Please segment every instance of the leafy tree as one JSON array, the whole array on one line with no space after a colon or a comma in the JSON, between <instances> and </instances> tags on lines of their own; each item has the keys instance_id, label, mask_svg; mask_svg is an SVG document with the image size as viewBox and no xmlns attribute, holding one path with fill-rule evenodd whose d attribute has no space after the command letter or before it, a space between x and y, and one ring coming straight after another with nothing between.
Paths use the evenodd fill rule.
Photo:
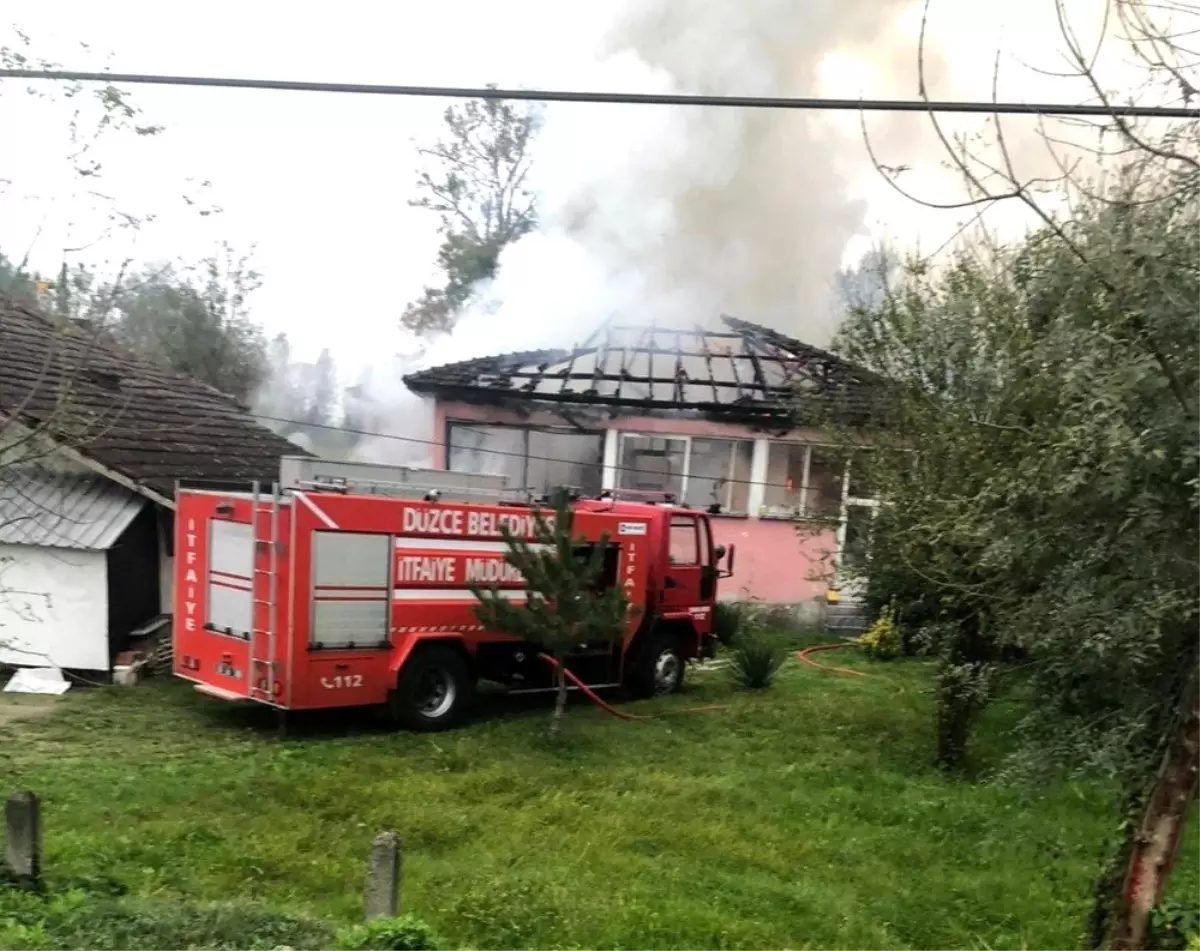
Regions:
<instances>
[{"instance_id":1,"label":"leafy tree","mask_svg":"<svg viewBox=\"0 0 1200 951\"><path fill-rule=\"evenodd\" d=\"M875 434L872 479L887 502L877 517L867 596L876 610L895 602L897 618L939 658L938 760L951 767L961 762L973 720L998 682L1021 676L1033 701L1019 731L1024 771L1066 766L1101 769L1126 783L1136 829L1142 807L1162 784L1184 797L1158 816L1159 850L1170 855L1181 833L1188 797L1188 750L1195 745L1181 729L1195 729L1196 625L1200 595L1197 408L1200 271L1200 175L1162 175L1136 202L1098 198L1077 206L1069 247L1047 228L1013 248L965 255L937 274L916 266L880 310L855 312L843 330L843 352L899 384L886 431ZM1098 930L1108 930L1117 883L1108 883ZM1124 844L1112 874L1123 879L1137 839ZM1023 658L1014 671L1000 663L1006 655ZM1192 396L1179 401L1172 377Z\"/></svg>"},{"instance_id":2,"label":"leafy tree","mask_svg":"<svg viewBox=\"0 0 1200 951\"><path fill-rule=\"evenodd\" d=\"M853 308L876 308L882 304L890 282L895 279L901 258L891 247L882 244L870 249L854 266L839 270L834 277L835 300L843 316Z\"/></svg>"},{"instance_id":3,"label":"leafy tree","mask_svg":"<svg viewBox=\"0 0 1200 951\"><path fill-rule=\"evenodd\" d=\"M874 478L889 503L877 518L870 584L878 602L895 597L898 618L915 623L940 658L940 739L948 761L960 760L972 718L995 688L1023 679L1032 701L1019 733L1022 772L1099 767L1123 782L1128 804L1122 839L1098 884L1088 940L1121 948L1147 947L1152 909L1161 901L1197 785L1196 757L1200 752L1200 660L1196 635L1200 596L1200 435L1200 345L1200 129L1194 121L1149 129L1114 114L1092 140L1045 130L1042 145L1061 177L1017 172L1013 145L997 119L989 139L957 140L930 117L968 192L964 200L925 203L983 211L1000 201L1022 205L1039 229L1010 248L984 237L939 270L911 261L907 281L879 307L861 309L847 324L842 347L898 384ZM1200 12L1135 0L1111 3L1107 40L1121 42L1124 59L1144 67L1149 85L1186 102L1196 94L1188 77L1192 53L1181 45ZM1069 66L1098 102L1110 106L1112 97L1094 70L1099 51L1083 47L1061 8L1060 27ZM875 159L880 171L904 194L894 171ZM919 57L919 92L927 93Z\"/></svg>"},{"instance_id":4,"label":"leafy tree","mask_svg":"<svg viewBox=\"0 0 1200 951\"><path fill-rule=\"evenodd\" d=\"M605 590L600 587L608 540L607 532L594 544L573 534L574 513L564 493L559 495L552 517L535 508L535 531L532 541L515 536L504 524L500 528L508 549L504 560L524 576L529 594L524 604L513 604L494 588L489 590L473 584L470 588L477 599L476 614L482 624L493 630L512 634L534 643L557 661L554 678L557 696L549 732L558 735L567 697L567 684L563 667L567 653L584 643L615 642L623 633L631 608L622 588L615 584Z\"/></svg>"},{"instance_id":5,"label":"leafy tree","mask_svg":"<svg viewBox=\"0 0 1200 951\"><path fill-rule=\"evenodd\" d=\"M326 348L322 350L308 375L310 382L303 419L306 423L322 426L330 425L335 419L337 384L337 374L330 351Z\"/></svg>"},{"instance_id":6,"label":"leafy tree","mask_svg":"<svg viewBox=\"0 0 1200 951\"><path fill-rule=\"evenodd\" d=\"M403 326L421 335L448 332L479 282L494 277L502 250L536 227L536 197L526 183L531 163L530 146L538 130L540 114L537 107L489 99L468 101L449 107L444 114L446 136L430 146L417 149L430 164L418 174L417 188L423 194L409 204L438 213L443 240L437 255L437 266L446 280L440 287L426 287L421 296L407 305L400 320Z\"/></svg>"},{"instance_id":7,"label":"leafy tree","mask_svg":"<svg viewBox=\"0 0 1200 951\"><path fill-rule=\"evenodd\" d=\"M113 334L131 350L159 364L201 380L247 403L266 374L266 344L259 326L250 318L248 300L260 284L258 273L249 267L247 257L234 255L226 245L221 254L210 257L194 269L181 270L169 265L156 266L130 276L111 291Z\"/></svg>"},{"instance_id":8,"label":"leafy tree","mask_svg":"<svg viewBox=\"0 0 1200 951\"><path fill-rule=\"evenodd\" d=\"M36 285L37 277L27 271L23 263L15 263L0 251L0 293L27 304L37 303Z\"/></svg>"}]
</instances>

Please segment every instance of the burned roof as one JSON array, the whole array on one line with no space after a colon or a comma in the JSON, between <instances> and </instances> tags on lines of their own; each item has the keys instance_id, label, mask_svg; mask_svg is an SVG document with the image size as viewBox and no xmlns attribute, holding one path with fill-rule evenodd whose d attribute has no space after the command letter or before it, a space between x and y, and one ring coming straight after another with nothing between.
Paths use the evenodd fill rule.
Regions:
<instances>
[{"instance_id":1,"label":"burned roof","mask_svg":"<svg viewBox=\"0 0 1200 951\"><path fill-rule=\"evenodd\" d=\"M606 324L578 348L537 350L479 358L423 370L403 377L409 389L454 399L495 401L499 395L525 402L585 404L646 411L691 411L725 419L794 423L826 421L831 413L843 422L863 422L869 414L872 395L880 381L875 375L831 353L750 322L725 315L725 331Z\"/></svg>"},{"instance_id":2,"label":"burned roof","mask_svg":"<svg viewBox=\"0 0 1200 951\"><path fill-rule=\"evenodd\" d=\"M137 358L119 348L100 328L85 322L56 322L19 303L0 296L0 425L6 417L45 435L113 473L160 502L172 501L176 479L222 482L276 481L280 456L304 451L256 422L235 399L202 382Z\"/></svg>"}]
</instances>

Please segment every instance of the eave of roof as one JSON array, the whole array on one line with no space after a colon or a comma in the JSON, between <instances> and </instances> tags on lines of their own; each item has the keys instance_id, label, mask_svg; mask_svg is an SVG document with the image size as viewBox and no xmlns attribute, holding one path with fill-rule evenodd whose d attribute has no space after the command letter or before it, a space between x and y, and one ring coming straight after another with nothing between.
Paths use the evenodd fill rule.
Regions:
<instances>
[{"instance_id":1,"label":"eave of roof","mask_svg":"<svg viewBox=\"0 0 1200 951\"><path fill-rule=\"evenodd\" d=\"M146 500L98 475L57 472L40 465L8 466L0 474L0 543L84 550L106 550L112 547L132 521L146 505Z\"/></svg>"}]
</instances>

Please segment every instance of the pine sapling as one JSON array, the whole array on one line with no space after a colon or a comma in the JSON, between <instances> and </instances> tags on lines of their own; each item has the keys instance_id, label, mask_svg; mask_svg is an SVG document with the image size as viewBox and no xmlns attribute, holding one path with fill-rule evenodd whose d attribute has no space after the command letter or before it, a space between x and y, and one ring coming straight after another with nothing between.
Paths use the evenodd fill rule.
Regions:
<instances>
[{"instance_id":1,"label":"pine sapling","mask_svg":"<svg viewBox=\"0 0 1200 951\"><path fill-rule=\"evenodd\" d=\"M631 607L618 584L602 590L605 555L610 543L606 532L595 543L573 533L574 512L564 494L558 499L552 515L535 508L533 538L516 537L505 524L500 529L507 547L505 561L524 576L528 594L524 603L514 603L503 596L494 585L489 590L473 584L470 589L479 602L474 609L479 621L489 629L517 636L536 645L556 662L554 679L557 695L549 733L559 734L567 696L567 683L564 671L567 654L584 643L614 642L622 636Z\"/></svg>"}]
</instances>

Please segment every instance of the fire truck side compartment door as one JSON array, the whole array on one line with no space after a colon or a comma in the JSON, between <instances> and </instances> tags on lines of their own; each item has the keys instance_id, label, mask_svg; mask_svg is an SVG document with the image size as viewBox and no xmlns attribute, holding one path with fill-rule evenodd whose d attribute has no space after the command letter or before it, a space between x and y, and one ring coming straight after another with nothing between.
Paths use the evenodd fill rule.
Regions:
<instances>
[{"instance_id":1,"label":"fire truck side compartment door","mask_svg":"<svg viewBox=\"0 0 1200 951\"><path fill-rule=\"evenodd\" d=\"M321 650L381 648L388 645L391 585L391 535L342 531L314 531L313 535L310 646Z\"/></svg>"},{"instance_id":2,"label":"fire truck side compartment door","mask_svg":"<svg viewBox=\"0 0 1200 951\"><path fill-rule=\"evenodd\" d=\"M253 603L254 551L252 525L213 517L209 522L207 614L206 622L217 630L245 638L249 638L253 617Z\"/></svg>"}]
</instances>

